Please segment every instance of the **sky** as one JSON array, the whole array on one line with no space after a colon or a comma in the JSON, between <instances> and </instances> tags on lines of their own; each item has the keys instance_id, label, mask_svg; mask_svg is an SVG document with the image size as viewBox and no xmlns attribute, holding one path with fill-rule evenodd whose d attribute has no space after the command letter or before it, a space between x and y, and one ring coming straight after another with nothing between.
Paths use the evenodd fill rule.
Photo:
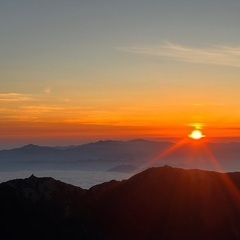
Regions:
<instances>
[{"instance_id":1,"label":"sky","mask_svg":"<svg viewBox=\"0 0 240 240\"><path fill-rule=\"evenodd\" d=\"M9 1L1 0L0 5L0 119L0 149L31 143L47 145L66 145L102 139L122 139L145 138L150 139L178 137L185 137L193 128L201 128L207 137L240 138L240 39L239 23L240 0L204 0L200 1L190 0L125 0L120 1L114 0L44 0L40 1L14 0Z\"/></svg>"}]
</instances>

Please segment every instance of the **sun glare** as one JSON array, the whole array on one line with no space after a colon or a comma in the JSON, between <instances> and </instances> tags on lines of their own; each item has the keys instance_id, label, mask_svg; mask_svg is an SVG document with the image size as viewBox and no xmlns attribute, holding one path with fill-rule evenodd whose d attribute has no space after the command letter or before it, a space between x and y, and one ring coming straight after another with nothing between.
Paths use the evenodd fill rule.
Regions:
<instances>
[{"instance_id":1,"label":"sun glare","mask_svg":"<svg viewBox=\"0 0 240 240\"><path fill-rule=\"evenodd\" d=\"M191 134L190 133L189 137L195 140L198 140L204 137L205 137L200 130L193 130Z\"/></svg>"}]
</instances>

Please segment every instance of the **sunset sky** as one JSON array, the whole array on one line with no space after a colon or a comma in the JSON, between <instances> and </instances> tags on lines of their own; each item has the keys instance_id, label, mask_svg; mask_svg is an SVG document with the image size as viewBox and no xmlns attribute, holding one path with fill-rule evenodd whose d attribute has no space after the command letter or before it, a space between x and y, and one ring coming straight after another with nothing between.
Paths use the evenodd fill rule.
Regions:
<instances>
[{"instance_id":1,"label":"sunset sky","mask_svg":"<svg viewBox=\"0 0 240 240\"><path fill-rule=\"evenodd\" d=\"M183 137L188 135L194 127L200 127L208 137L240 137L240 33L239 29L240 17L240 0L234 0L156 0L152 1L136 0L64 0L43 0L39 1L13 0L0 2L0 89L0 149L31 143L46 145L55 145L74 144L102 139L162 138Z\"/></svg>"}]
</instances>

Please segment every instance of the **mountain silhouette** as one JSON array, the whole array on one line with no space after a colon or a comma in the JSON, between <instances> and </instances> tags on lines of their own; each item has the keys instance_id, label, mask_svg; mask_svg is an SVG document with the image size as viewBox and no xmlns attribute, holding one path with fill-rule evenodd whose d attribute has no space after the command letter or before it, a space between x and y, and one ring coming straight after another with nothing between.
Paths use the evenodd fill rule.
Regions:
<instances>
[{"instance_id":1,"label":"mountain silhouette","mask_svg":"<svg viewBox=\"0 0 240 240\"><path fill-rule=\"evenodd\" d=\"M115 180L98 185L86 190L49 178L39 178L32 176L26 179L13 180L0 184L0 239L96 239L117 240L126 239L153 240L158 239L171 240L180 239L235 240L240 239L240 173L223 173L199 170L186 170L165 166L156 168L150 168L126 180L120 181Z\"/></svg>"},{"instance_id":2,"label":"mountain silhouette","mask_svg":"<svg viewBox=\"0 0 240 240\"><path fill-rule=\"evenodd\" d=\"M40 170L48 169L73 170L79 169L82 170L99 170L106 171L122 165L131 165L140 171L152 167L170 165L174 167L187 168L189 169L194 168L209 170L226 171L240 171L240 164L239 160L240 152L240 143L208 143L198 144L198 141L178 145L178 143L150 141L139 139L128 141L112 141L110 140L60 148L56 147L39 146L31 144L18 148L0 151L0 161L2 169L7 171L31 169Z\"/></svg>"}]
</instances>

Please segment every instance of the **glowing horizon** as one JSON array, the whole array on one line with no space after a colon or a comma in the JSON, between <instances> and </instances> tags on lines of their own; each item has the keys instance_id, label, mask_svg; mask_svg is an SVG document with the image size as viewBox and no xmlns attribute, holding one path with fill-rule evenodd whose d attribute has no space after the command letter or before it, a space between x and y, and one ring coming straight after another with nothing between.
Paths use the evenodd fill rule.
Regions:
<instances>
[{"instance_id":1,"label":"glowing horizon","mask_svg":"<svg viewBox=\"0 0 240 240\"><path fill-rule=\"evenodd\" d=\"M17 145L28 142L46 142L57 143L104 139L163 138L185 138L192 130L202 128L209 138L240 138L240 97L239 93L240 85L240 49L238 25L240 2L235 2L230 4L214 0L207 4L200 1L192 3L184 0L175 0L168 2L157 1L149 3L137 0L113 2L103 1L65 3L43 2L38 3L23 1L11 3L6 1L0 3L1 39L0 48L1 52L0 113L0 147Z\"/></svg>"}]
</instances>

